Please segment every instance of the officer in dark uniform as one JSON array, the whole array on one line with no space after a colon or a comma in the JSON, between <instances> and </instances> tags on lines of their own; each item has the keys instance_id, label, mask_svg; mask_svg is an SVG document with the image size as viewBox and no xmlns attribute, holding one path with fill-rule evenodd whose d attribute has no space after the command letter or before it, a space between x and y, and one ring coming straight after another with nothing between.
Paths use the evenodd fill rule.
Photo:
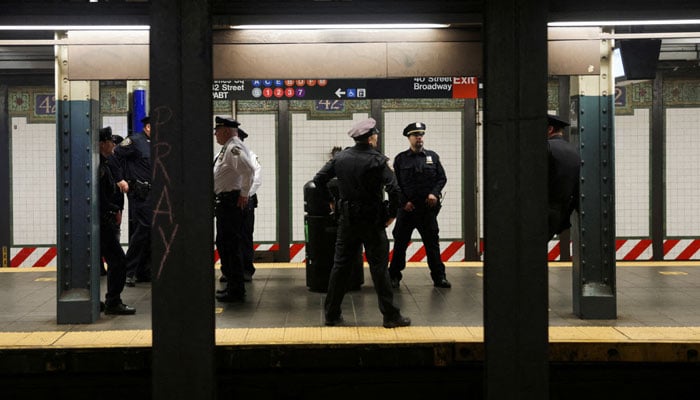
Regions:
<instances>
[{"instance_id":1,"label":"officer in dark uniform","mask_svg":"<svg viewBox=\"0 0 700 400\"><path fill-rule=\"evenodd\" d=\"M100 160L98 172L99 180L100 228L100 247L101 257L105 259L109 266L107 273L107 290L104 310L105 314L129 315L135 313L135 309L122 303L120 295L124 287L126 274L126 257L119 241L119 228L117 216L121 209L119 204L115 203L115 194L120 193L110 163L115 161L111 157L115 147L110 126L99 130L99 140Z\"/></svg>"},{"instance_id":2,"label":"officer in dark uniform","mask_svg":"<svg viewBox=\"0 0 700 400\"><path fill-rule=\"evenodd\" d=\"M549 236L550 240L554 235L559 234L570 227L570 216L574 210L579 210L579 189L581 160L576 147L564 139L563 131L570 123L555 115L548 115L547 145L548 149L548 203L549 209L548 216Z\"/></svg>"},{"instance_id":3,"label":"officer in dark uniform","mask_svg":"<svg viewBox=\"0 0 700 400\"><path fill-rule=\"evenodd\" d=\"M112 203L118 206L115 217L117 230L115 230L115 234L119 243L121 240L121 233L122 213L124 206L124 195L119 188L115 186L117 190L114 191L113 196ZM114 154L114 149L112 148L108 155L106 164L110 171L113 177L122 177L123 175L119 162ZM112 134L112 138L111 142L113 142L114 146L118 146L124 139L121 135ZM107 276L107 271L101 262L101 276ZM106 128L111 132L111 126Z\"/></svg>"},{"instance_id":4,"label":"officer in dark uniform","mask_svg":"<svg viewBox=\"0 0 700 400\"><path fill-rule=\"evenodd\" d=\"M129 220L130 230L129 245L127 253L127 275L126 282L127 286L135 286L135 282L151 282L151 229L152 209L149 200L151 172L150 143L151 126L149 116L141 120L144 126L142 132L132 133L115 149L115 155L121 164L123 176L118 178L119 187L127 194L129 202Z\"/></svg>"},{"instance_id":5,"label":"officer in dark uniform","mask_svg":"<svg viewBox=\"0 0 700 400\"><path fill-rule=\"evenodd\" d=\"M333 268L330 275L328 291L325 300L325 325L332 326L342 324L341 306L344 295L348 288L353 263L358 246L364 245L370 271L379 302L379 308L383 316L383 325L386 329L410 325L410 319L402 316L398 307L393 304L393 295L386 266L388 261L389 246L385 228L393 221L398 203L398 189L394 175L387 163L388 159L375 149L378 132L375 119L369 118L355 124L347 134L355 140L355 146L347 148L334 156L316 175L313 180L317 187L326 188L327 183L334 177L338 178L339 198L336 212L340 213ZM388 205L384 201L384 189L389 195Z\"/></svg>"},{"instance_id":6,"label":"officer in dark uniform","mask_svg":"<svg viewBox=\"0 0 700 400\"><path fill-rule=\"evenodd\" d=\"M254 167L253 183L250 190L248 204L246 208L243 212L242 234L241 241L243 265L243 271L244 281L250 282L256 270L254 264L254 236L255 210L258 206L258 201L257 192L262 183L261 166L258 161L258 157L253 151L249 149L249 153ZM249 135L242 129L238 126L238 136L243 143Z\"/></svg>"},{"instance_id":7,"label":"officer in dark uniform","mask_svg":"<svg viewBox=\"0 0 700 400\"><path fill-rule=\"evenodd\" d=\"M400 205L397 215L396 224L392 232L394 239L393 255L389 269L392 287L398 288L406 265L406 251L414 229L418 230L423 242L432 279L435 287L450 288L452 284L446 279L445 266L441 259L439 244L439 229L437 216L441 207L440 200L447 179L438 154L424 148L423 137L427 126L419 122L409 124L402 133L409 139L410 148L396 156L394 162L394 168L399 186L401 190Z\"/></svg>"}]
</instances>

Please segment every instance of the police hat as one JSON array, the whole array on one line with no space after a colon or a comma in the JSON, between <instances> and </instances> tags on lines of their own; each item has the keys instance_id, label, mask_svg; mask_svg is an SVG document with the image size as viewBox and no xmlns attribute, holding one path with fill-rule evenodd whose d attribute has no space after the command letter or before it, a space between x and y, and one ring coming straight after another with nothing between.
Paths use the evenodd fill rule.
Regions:
<instances>
[{"instance_id":1,"label":"police hat","mask_svg":"<svg viewBox=\"0 0 700 400\"><path fill-rule=\"evenodd\" d=\"M215 126L218 127L224 126L225 127L229 127L236 128L240 126L240 124L237 120L219 117L217 116L215 119Z\"/></svg>"},{"instance_id":2,"label":"police hat","mask_svg":"<svg viewBox=\"0 0 700 400\"><path fill-rule=\"evenodd\" d=\"M124 139L123 137L119 135L113 134L112 136L112 140L113 140L115 144L119 145Z\"/></svg>"},{"instance_id":3,"label":"police hat","mask_svg":"<svg viewBox=\"0 0 700 400\"><path fill-rule=\"evenodd\" d=\"M417 122L409 124L405 129L404 128L403 135L407 137L411 135L412 134L417 134L424 135L425 133L426 126L424 123L418 122Z\"/></svg>"},{"instance_id":4,"label":"police hat","mask_svg":"<svg viewBox=\"0 0 700 400\"><path fill-rule=\"evenodd\" d=\"M351 138L358 138L367 134L374 134L380 132L376 128L376 120L372 118L369 118L355 123L347 133Z\"/></svg>"},{"instance_id":5,"label":"police hat","mask_svg":"<svg viewBox=\"0 0 700 400\"><path fill-rule=\"evenodd\" d=\"M548 120L548 125L552 126L557 129L560 129L569 126L571 124L559 116L557 115L547 114Z\"/></svg>"},{"instance_id":6,"label":"police hat","mask_svg":"<svg viewBox=\"0 0 700 400\"><path fill-rule=\"evenodd\" d=\"M144 125L150 124L150 116L146 116L139 121Z\"/></svg>"},{"instance_id":7,"label":"police hat","mask_svg":"<svg viewBox=\"0 0 700 400\"><path fill-rule=\"evenodd\" d=\"M113 140L112 131L111 127L107 125L107 127L99 129L99 141L108 141Z\"/></svg>"},{"instance_id":8,"label":"police hat","mask_svg":"<svg viewBox=\"0 0 700 400\"><path fill-rule=\"evenodd\" d=\"M242 129L239 126L238 131L238 137L242 140L246 139L249 135Z\"/></svg>"}]
</instances>

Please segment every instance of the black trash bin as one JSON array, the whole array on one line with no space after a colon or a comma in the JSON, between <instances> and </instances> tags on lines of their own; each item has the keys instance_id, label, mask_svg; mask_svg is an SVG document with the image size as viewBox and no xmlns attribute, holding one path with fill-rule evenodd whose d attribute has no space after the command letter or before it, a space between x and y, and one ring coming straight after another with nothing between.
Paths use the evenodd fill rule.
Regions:
<instances>
[{"instance_id":1,"label":"black trash bin","mask_svg":"<svg viewBox=\"0 0 700 400\"><path fill-rule=\"evenodd\" d=\"M338 228L336 220L331 213L330 202L327 191L318 189L312 180L304 185L305 236L306 284L311 292L327 292L330 273L334 263L335 242ZM349 290L359 290L364 281L362 247L360 247L355 261L352 267Z\"/></svg>"}]
</instances>

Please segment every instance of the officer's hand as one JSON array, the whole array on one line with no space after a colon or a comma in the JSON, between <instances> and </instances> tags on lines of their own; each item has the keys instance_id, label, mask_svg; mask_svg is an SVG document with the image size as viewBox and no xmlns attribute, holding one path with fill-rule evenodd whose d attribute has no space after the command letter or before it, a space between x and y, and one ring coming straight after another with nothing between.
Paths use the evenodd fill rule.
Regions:
<instances>
[{"instance_id":1,"label":"officer's hand","mask_svg":"<svg viewBox=\"0 0 700 400\"><path fill-rule=\"evenodd\" d=\"M391 218L385 223L385 227L388 227L394 222L395 218Z\"/></svg>"},{"instance_id":2,"label":"officer's hand","mask_svg":"<svg viewBox=\"0 0 700 400\"><path fill-rule=\"evenodd\" d=\"M411 201L407 202L403 208L405 212L406 211L409 212L414 211L415 207Z\"/></svg>"},{"instance_id":3,"label":"officer's hand","mask_svg":"<svg viewBox=\"0 0 700 400\"><path fill-rule=\"evenodd\" d=\"M245 209L248 203L248 197L240 196L239 195L237 204L241 209Z\"/></svg>"},{"instance_id":4,"label":"officer's hand","mask_svg":"<svg viewBox=\"0 0 700 400\"><path fill-rule=\"evenodd\" d=\"M124 180L122 180L116 183L122 193L126 193L129 191L129 187L128 183Z\"/></svg>"},{"instance_id":5,"label":"officer's hand","mask_svg":"<svg viewBox=\"0 0 700 400\"><path fill-rule=\"evenodd\" d=\"M116 224L120 226L122 222L122 212L120 209L115 215Z\"/></svg>"},{"instance_id":6,"label":"officer's hand","mask_svg":"<svg viewBox=\"0 0 700 400\"><path fill-rule=\"evenodd\" d=\"M426 203L428 207L434 207L437 205L438 201L437 197L435 195L431 194L429 194L426 200Z\"/></svg>"}]
</instances>

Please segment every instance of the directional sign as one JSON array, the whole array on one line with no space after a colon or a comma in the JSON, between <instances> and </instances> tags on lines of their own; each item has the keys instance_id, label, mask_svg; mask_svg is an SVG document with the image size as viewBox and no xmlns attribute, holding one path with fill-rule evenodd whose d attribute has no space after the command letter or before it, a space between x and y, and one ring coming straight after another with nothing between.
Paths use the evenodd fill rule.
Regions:
<instances>
[{"instance_id":1,"label":"directional sign","mask_svg":"<svg viewBox=\"0 0 700 400\"><path fill-rule=\"evenodd\" d=\"M424 77L389 79L337 79L333 80L323 79L290 79L216 80L213 85L213 98L219 100L248 100L281 99L315 100L332 99L362 99L413 98L478 98L478 77L463 76L461 77Z\"/></svg>"}]
</instances>

